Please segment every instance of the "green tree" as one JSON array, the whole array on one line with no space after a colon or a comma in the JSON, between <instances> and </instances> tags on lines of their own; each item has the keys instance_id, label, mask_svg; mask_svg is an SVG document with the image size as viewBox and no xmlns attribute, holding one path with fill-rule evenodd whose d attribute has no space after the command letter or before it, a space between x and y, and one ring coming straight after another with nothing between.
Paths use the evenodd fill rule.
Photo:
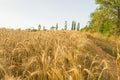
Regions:
<instances>
[{"instance_id":1,"label":"green tree","mask_svg":"<svg viewBox=\"0 0 120 80\"><path fill-rule=\"evenodd\" d=\"M39 23L38 28L39 32L41 29L41 25Z\"/></svg>"},{"instance_id":2,"label":"green tree","mask_svg":"<svg viewBox=\"0 0 120 80\"><path fill-rule=\"evenodd\" d=\"M29 28L25 29L28 31L31 31L31 29Z\"/></svg>"},{"instance_id":3,"label":"green tree","mask_svg":"<svg viewBox=\"0 0 120 80\"><path fill-rule=\"evenodd\" d=\"M44 27L43 25L43 30L46 31L45 25Z\"/></svg>"},{"instance_id":4,"label":"green tree","mask_svg":"<svg viewBox=\"0 0 120 80\"><path fill-rule=\"evenodd\" d=\"M113 24L115 24L115 20L110 18L111 17L110 12L105 9L98 9L93 13L91 15L90 27L93 27L89 29L93 29L91 31L99 32L100 30L98 29L101 29L101 26L102 28L104 24L109 24L105 26L107 27L104 27L105 28L109 28L109 25L115 25ZM105 12L106 12L106 13L105 14Z\"/></svg>"},{"instance_id":5,"label":"green tree","mask_svg":"<svg viewBox=\"0 0 120 80\"><path fill-rule=\"evenodd\" d=\"M73 28L74 26L73 27L74 22L72 20L72 23L71 30L75 29Z\"/></svg>"},{"instance_id":6,"label":"green tree","mask_svg":"<svg viewBox=\"0 0 120 80\"><path fill-rule=\"evenodd\" d=\"M95 0L97 5L98 3L99 5L99 7L94 11L96 12L94 12L90 15L91 19L91 21L89 23L89 27L86 27L85 29L90 31L93 32L99 32L107 34L112 32L113 34L113 32L118 34L120 31L120 0Z\"/></svg>"},{"instance_id":7,"label":"green tree","mask_svg":"<svg viewBox=\"0 0 120 80\"><path fill-rule=\"evenodd\" d=\"M74 21L72 21L72 25L71 30L76 30L76 22Z\"/></svg>"},{"instance_id":8,"label":"green tree","mask_svg":"<svg viewBox=\"0 0 120 80\"><path fill-rule=\"evenodd\" d=\"M65 30L67 30L67 21L65 21L64 31Z\"/></svg>"},{"instance_id":9,"label":"green tree","mask_svg":"<svg viewBox=\"0 0 120 80\"><path fill-rule=\"evenodd\" d=\"M53 26L49 29L54 30L57 28L54 26Z\"/></svg>"},{"instance_id":10,"label":"green tree","mask_svg":"<svg viewBox=\"0 0 120 80\"><path fill-rule=\"evenodd\" d=\"M58 30L58 22L56 25L56 30Z\"/></svg>"},{"instance_id":11,"label":"green tree","mask_svg":"<svg viewBox=\"0 0 120 80\"><path fill-rule=\"evenodd\" d=\"M77 28L78 32L80 29L80 23L78 21Z\"/></svg>"},{"instance_id":12,"label":"green tree","mask_svg":"<svg viewBox=\"0 0 120 80\"><path fill-rule=\"evenodd\" d=\"M114 21L116 24L117 33L120 32L120 0L96 0L96 3L100 5L100 8L98 8L105 11L104 14L104 15L107 14L109 15L109 19L114 20Z\"/></svg>"},{"instance_id":13,"label":"green tree","mask_svg":"<svg viewBox=\"0 0 120 80\"><path fill-rule=\"evenodd\" d=\"M75 31L76 29L76 22L74 20L74 27L73 27Z\"/></svg>"}]
</instances>

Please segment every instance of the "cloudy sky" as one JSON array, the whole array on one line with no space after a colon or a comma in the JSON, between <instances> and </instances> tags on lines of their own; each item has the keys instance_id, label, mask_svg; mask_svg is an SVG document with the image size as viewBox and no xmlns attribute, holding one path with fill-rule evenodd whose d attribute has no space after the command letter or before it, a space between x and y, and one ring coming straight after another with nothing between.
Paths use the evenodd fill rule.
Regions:
<instances>
[{"instance_id":1,"label":"cloudy sky","mask_svg":"<svg viewBox=\"0 0 120 80\"><path fill-rule=\"evenodd\" d=\"M95 0L0 0L0 27L13 28L20 28L24 29L33 27L36 28L40 23L43 27L44 26L49 29L50 27L55 25L57 22L59 25L60 30L63 26L65 21L68 21L68 26L70 29L72 20L74 20L81 23L81 27L83 27L87 24L90 19L90 13L94 11L96 8L97 7L94 1Z\"/></svg>"}]
</instances>

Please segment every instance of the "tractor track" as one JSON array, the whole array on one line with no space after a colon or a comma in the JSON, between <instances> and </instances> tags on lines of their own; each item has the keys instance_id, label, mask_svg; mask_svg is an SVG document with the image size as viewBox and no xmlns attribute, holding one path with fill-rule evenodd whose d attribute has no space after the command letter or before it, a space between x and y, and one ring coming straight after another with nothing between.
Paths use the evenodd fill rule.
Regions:
<instances>
[{"instance_id":1,"label":"tractor track","mask_svg":"<svg viewBox=\"0 0 120 80\"><path fill-rule=\"evenodd\" d=\"M87 38L93 43L90 45L88 45L91 51L96 54L101 58L106 60L108 64L108 66L112 73L113 71L114 75L115 77L116 75L116 80L117 80L117 73L118 71L116 63L116 57L115 53L116 55L116 50L115 52L114 50L115 54L113 54L113 49L116 48L116 43L104 40L94 37L90 35L87 35Z\"/></svg>"}]
</instances>

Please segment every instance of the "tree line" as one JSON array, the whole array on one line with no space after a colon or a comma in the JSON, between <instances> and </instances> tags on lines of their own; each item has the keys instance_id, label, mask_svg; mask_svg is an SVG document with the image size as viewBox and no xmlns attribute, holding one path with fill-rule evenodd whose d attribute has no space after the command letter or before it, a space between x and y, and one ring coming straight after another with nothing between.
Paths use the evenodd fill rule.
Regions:
<instances>
[{"instance_id":1,"label":"tree line","mask_svg":"<svg viewBox=\"0 0 120 80\"><path fill-rule=\"evenodd\" d=\"M103 34L111 34L115 33L113 34L118 35L120 34L120 0L95 0L96 4L98 4L98 6L96 10L92 13L91 12L90 18L91 16L91 20L89 21L89 25L88 25L84 28L82 30L93 32L99 32Z\"/></svg>"},{"instance_id":2,"label":"tree line","mask_svg":"<svg viewBox=\"0 0 120 80\"><path fill-rule=\"evenodd\" d=\"M79 31L80 29L80 22L72 21L71 29L69 30L75 30ZM47 30L44 25L43 28L39 23L38 28L39 29L34 29L34 27L26 29L26 30L31 31L36 31L45 30L43 31ZM50 29L51 30L59 30L59 24L57 22L55 26L51 26ZM69 22L65 21L64 26L61 30L68 30L68 23Z\"/></svg>"}]
</instances>

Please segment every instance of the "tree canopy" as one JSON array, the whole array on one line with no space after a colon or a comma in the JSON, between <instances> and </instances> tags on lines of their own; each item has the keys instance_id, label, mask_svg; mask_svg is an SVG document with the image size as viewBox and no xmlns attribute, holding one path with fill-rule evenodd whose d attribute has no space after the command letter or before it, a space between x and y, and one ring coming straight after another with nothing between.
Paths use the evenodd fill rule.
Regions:
<instances>
[{"instance_id":1,"label":"tree canopy","mask_svg":"<svg viewBox=\"0 0 120 80\"><path fill-rule=\"evenodd\" d=\"M95 11L96 12L91 13L90 18L91 16L91 18L88 29L90 30L88 31L97 32L106 33L104 34L113 32L118 34L119 32L120 34L120 0L95 0L96 4L100 5L99 6Z\"/></svg>"}]
</instances>

